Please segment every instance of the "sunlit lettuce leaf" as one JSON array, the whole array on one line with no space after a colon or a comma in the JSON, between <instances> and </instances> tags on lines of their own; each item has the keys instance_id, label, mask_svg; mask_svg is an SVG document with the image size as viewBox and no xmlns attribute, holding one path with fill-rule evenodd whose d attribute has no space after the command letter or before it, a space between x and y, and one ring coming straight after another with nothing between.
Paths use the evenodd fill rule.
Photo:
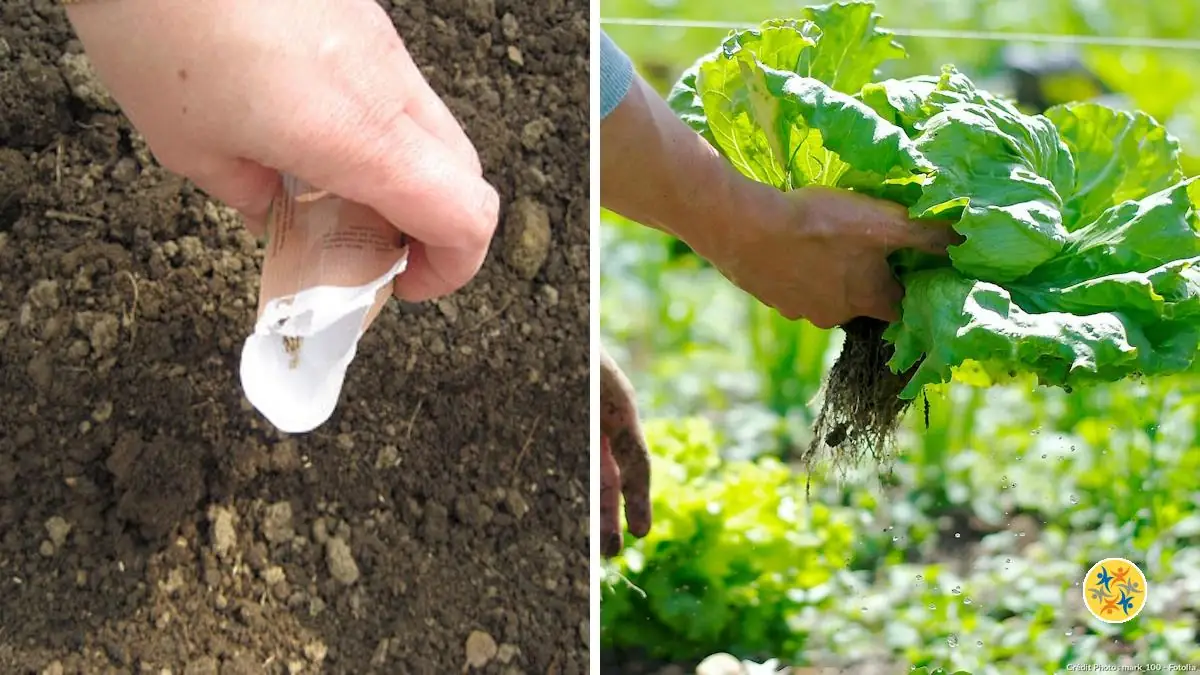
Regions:
<instances>
[{"instance_id":1,"label":"sunlit lettuce leaf","mask_svg":"<svg viewBox=\"0 0 1200 675\"><path fill-rule=\"evenodd\" d=\"M686 124L715 146L716 143L709 130L707 120L699 94L696 90L696 80L699 69L702 64L716 57L713 53L698 60L693 66L686 70L668 93L667 102L672 111Z\"/></svg>"},{"instance_id":2,"label":"sunlit lettuce leaf","mask_svg":"<svg viewBox=\"0 0 1200 675\"><path fill-rule=\"evenodd\" d=\"M742 174L787 190L809 184L837 185L885 193L884 180L909 181L926 167L904 133L871 113L871 109L848 96L868 81L883 61L906 56L904 50L892 40L892 33L878 29L872 3L854 1L804 9L805 20L771 20L756 28L732 32L717 50L704 57L686 71L668 95L668 103L683 121L706 137ZM837 146L849 146L878 138L883 144L879 152L861 162L841 159ZM786 88L790 102L780 106L772 99Z\"/></svg>"},{"instance_id":3,"label":"sunlit lettuce leaf","mask_svg":"<svg viewBox=\"0 0 1200 675\"><path fill-rule=\"evenodd\" d=\"M1070 284L1104 275L1127 272L1144 272L1170 261L1200 255L1200 234L1197 230L1194 202L1200 195L1200 182L1190 179L1138 200L1121 202L1099 215L1096 220L1068 235L1067 243L1056 258L1034 271L1025 282Z\"/></svg>"},{"instance_id":4,"label":"sunlit lettuce leaf","mask_svg":"<svg viewBox=\"0 0 1200 675\"><path fill-rule=\"evenodd\" d=\"M1068 232L1062 221L1062 191L1072 189L1075 177L1072 158L1050 121L1040 116L1030 116L991 105L954 101L928 120L915 142L918 149L937 168L920 201L913 208L914 215L930 218L962 208L955 230L967 237L964 243L950 249L954 266L968 276L999 283L1018 279L1057 255L1066 244Z\"/></svg>"},{"instance_id":5,"label":"sunlit lettuce leaf","mask_svg":"<svg viewBox=\"0 0 1200 675\"><path fill-rule=\"evenodd\" d=\"M951 369L969 358L999 372L1033 372L1047 385L1074 386L1129 377L1183 372L1195 360L1200 343L1200 248L1194 200L1199 182L1190 179L1138 201L1128 201L1108 209L1092 224L1069 235L1069 242L1060 255L1021 280L1002 286L968 277L955 268L928 269L903 275L906 291L901 320L889 328L887 336L896 345L892 369L903 370L921 364L903 395L914 398L922 386L949 380Z\"/></svg>"},{"instance_id":6,"label":"sunlit lettuce leaf","mask_svg":"<svg viewBox=\"0 0 1200 675\"><path fill-rule=\"evenodd\" d=\"M800 53L816 45L811 34L820 32L811 22L788 20L772 20L756 28L732 32L716 50L700 58L684 72L668 94L667 102L676 115L715 146L721 147L712 131L702 96L697 87L700 71L706 66L712 69L714 65L720 70L709 75L711 92L720 95L722 76L726 74L737 76L739 71L735 62L739 55L750 54L769 66L784 69L793 69L799 66ZM717 119L727 121L734 117L733 110L739 102L714 100L710 93L710 101ZM752 139L726 138L726 142L736 147L742 142L752 143ZM756 165L751 161L733 161L740 170ZM726 64L730 69L723 73Z\"/></svg>"},{"instance_id":7,"label":"sunlit lettuce leaf","mask_svg":"<svg viewBox=\"0 0 1200 675\"><path fill-rule=\"evenodd\" d=\"M819 30L815 48L802 51L797 66L791 67L786 63L772 62L760 56L760 60L771 67L788 70L820 81L836 91L848 94L855 94L874 78L875 71L886 61L905 58L907 54L902 46L894 41L892 32L878 28L879 15L874 12L874 2L843 2L813 7L806 7L800 13Z\"/></svg>"},{"instance_id":8,"label":"sunlit lettuce leaf","mask_svg":"<svg viewBox=\"0 0 1200 675\"><path fill-rule=\"evenodd\" d=\"M815 51L820 31L811 21L781 20L768 20L759 27L731 33L723 42L719 51L727 61L748 55L768 67L802 74Z\"/></svg>"},{"instance_id":9,"label":"sunlit lettuce leaf","mask_svg":"<svg viewBox=\"0 0 1200 675\"><path fill-rule=\"evenodd\" d=\"M899 80L891 79L866 84L857 95L882 117L904 129L907 134L913 137L919 135L928 120L949 105L956 103L974 103L992 106L1009 113L1015 113L1016 109L1002 99L976 89L971 80L948 64L943 69L940 76L918 76Z\"/></svg>"},{"instance_id":10,"label":"sunlit lettuce leaf","mask_svg":"<svg viewBox=\"0 0 1200 675\"><path fill-rule=\"evenodd\" d=\"M734 59L708 64L701 69L700 89L714 134L726 155L735 157L745 146L728 147L723 144L727 138L744 130L740 120L751 119L773 157L778 173L777 188L789 189L812 184L846 187L870 192L882 188L889 180L908 181L931 168L901 129L884 121L863 103L848 95L835 91L819 81L769 67L748 55ZM724 106L726 101L738 101L731 115ZM734 133L725 133L727 118ZM730 74L735 67L738 71L737 77Z\"/></svg>"},{"instance_id":11,"label":"sunlit lettuce leaf","mask_svg":"<svg viewBox=\"0 0 1200 675\"><path fill-rule=\"evenodd\" d=\"M1169 187L1182 179L1179 144L1151 117L1143 113L1118 111L1093 103L1079 103L1053 107L1045 113L1057 129L1076 160L1076 184L1064 209L1066 222L1082 225L1094 221L1103 211L1123 201L1141 198Z\"/></svg>"}]
</instances>

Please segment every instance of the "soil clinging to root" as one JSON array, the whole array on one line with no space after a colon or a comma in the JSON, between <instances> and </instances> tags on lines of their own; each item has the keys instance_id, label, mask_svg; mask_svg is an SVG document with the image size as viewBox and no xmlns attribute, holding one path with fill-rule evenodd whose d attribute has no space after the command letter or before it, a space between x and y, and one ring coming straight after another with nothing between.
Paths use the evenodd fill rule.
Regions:
<instances>
[{"instance_id":1,"label":"soil clinging to root","mask_svg":"<svg viewBox=\"0 0 1200 675\"><path fill-rule=\"evenodd\" d=\"M827 376L819 397L821 406L814 424L813 437L808 448L801 455L801 462L808 466L828 454L835 469L845 469L869 457L882 465L889 462L900 420L912 401L901 399L899 395L912 377L913 371L899 374L892 372L887 364L894 352L893 346L882 339L888 323L874 319L857 318L844 325L845 340L841 353Z\"/></svg>"},{"instance_id":2,"label":"soil clinging to root","mask_svg":"<svg viewBox=\"0 0 1200 675\"><path fill-rule=\"evenodd\" d=\"M289 437L272 428L244 401L237 375L241 342L253 326L262 248L231 213L157 165L143 141L98 85L59 5L49 0L0 1L0 545L0 674L290 675L316 673L459 673L469 660L487 662L476 674L586 674L588 667L589 533L588 128L588 6L583 0L383 1L418 64L479 147L484 170L504 200L501 228L482 272L464 291L430 304L388 306L363 339L333 419L312 434Z\"/></svg>"}]
</instances>

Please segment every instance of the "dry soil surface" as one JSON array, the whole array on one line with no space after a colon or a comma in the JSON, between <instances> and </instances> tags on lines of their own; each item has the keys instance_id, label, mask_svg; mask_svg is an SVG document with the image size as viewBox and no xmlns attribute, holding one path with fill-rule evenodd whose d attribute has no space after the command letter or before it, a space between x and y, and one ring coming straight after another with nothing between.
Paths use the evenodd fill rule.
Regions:
<instances>
[{"instance_id":1,"label":"dry soil surface","mask_svg":"<svg viewBox=\"0 0 1200 675\"><path fill-rule=\"evenodd\" d=\"M155 164L145 145L97 84L60 8L50 0L5 0L0 12L0 673L458 673L465 663L468 639L490 659L482 673L583 673L587 671L588 563L588 41L587 4L579 0L413 0L385 3L416 59L479 146L486 173L505 197L504 221L484 271L464 292L428 306L390 306L361 344L335 418L310 436L283 437L246 405L236 376L240 343L252 325L261 255L257 243L229 213Z\"/></svg>"}]
</instances>

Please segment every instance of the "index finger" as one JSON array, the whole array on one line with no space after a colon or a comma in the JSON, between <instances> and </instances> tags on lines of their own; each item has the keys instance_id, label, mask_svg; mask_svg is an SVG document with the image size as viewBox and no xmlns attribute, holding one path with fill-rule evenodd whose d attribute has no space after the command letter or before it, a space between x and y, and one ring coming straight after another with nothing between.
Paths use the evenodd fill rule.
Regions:
<instances>
[{"instance_id":1,"label":"index finger","mask_svg":"<svg viewBox=\"0 0 1200 675\"><path fill-rule=\"evenodd\" d=\"M600 544L602 556L609 557L617 555L623 546L622 528L619 515L620 497L620 472L606 438L602 436L600 461L601 479L600 512Z\"/></svg>"}]
</instances>

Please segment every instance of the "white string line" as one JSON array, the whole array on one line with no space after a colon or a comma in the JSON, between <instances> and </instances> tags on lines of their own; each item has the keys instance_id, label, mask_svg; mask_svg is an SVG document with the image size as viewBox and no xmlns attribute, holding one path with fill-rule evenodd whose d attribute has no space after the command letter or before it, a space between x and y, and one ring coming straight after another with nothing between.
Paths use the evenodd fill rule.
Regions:
<instances>
[{"instance_id":1,"label":"white string line","mask_svg":"<svg viewBox=\"0 0 1200 675\"><path fill-rule=\"evenodd\" d=\"M928 29L887 29L898 37L1015 42L1028 42L1061 44L1200 51L1200 40L1073 35L1059 34ZM625 17L601 17L600 24L606 25L693 29L708 29L737 30L757 27L762 22L734 22L673 19L645 19Z\"/></svg>"}]
</instances>

